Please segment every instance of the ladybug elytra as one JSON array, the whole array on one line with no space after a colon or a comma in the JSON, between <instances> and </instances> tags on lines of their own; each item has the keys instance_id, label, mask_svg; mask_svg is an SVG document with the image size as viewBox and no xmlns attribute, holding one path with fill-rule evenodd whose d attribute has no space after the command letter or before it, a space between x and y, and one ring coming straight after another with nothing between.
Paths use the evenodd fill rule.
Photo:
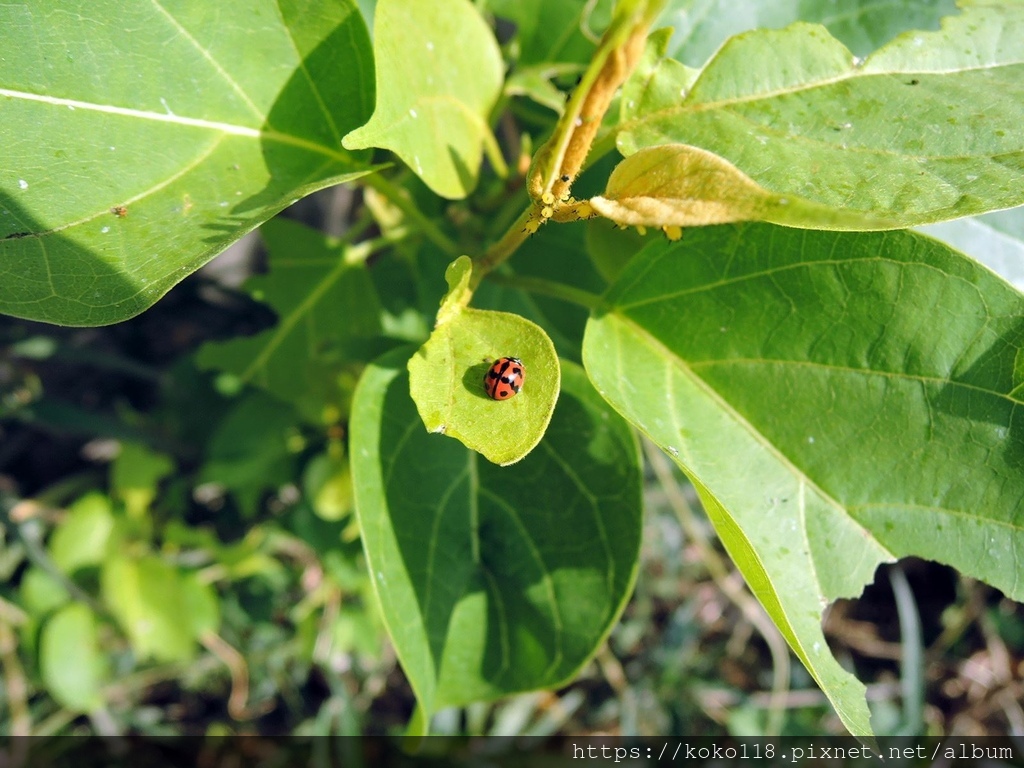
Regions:
<instances>
[{"instance_id":1,"label":"ladybug elytra","mask_svg":"<svg viewBox=\"0 0 1024 768\"><path fill-rule=\"evenodd\" d=\"M513 357L502 357L495 361L484 377L484 388L490 398L497 400L505 400L517 395L523 384L525 377L525 371L520 359Z\"/></svg>"}]
</instances>

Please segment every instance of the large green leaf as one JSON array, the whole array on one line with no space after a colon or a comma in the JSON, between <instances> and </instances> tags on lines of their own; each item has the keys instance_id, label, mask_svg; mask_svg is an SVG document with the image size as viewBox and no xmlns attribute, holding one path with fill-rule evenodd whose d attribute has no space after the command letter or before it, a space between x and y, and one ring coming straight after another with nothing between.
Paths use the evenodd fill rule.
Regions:
<instances>
[{"instance_id":1,"label":"large green leaf","mask_svg":"<svg viewBox=\"0 0 1024 768\"><path fill-rule=\"evenodd\" d=\"M792 205L827 206L843 217L830 223L811 209L805 219L791 216L785 223L793 226L877 229L937 221L1020 204L1024 199L1024 3L982 4L969 3L961 15L945 19L941 31L905 34L862 61L819 26L798 23L783 30L759 30L731 38L693 81L692 71L667 58L649 76L635 98L624 100L618 147L628 156L645 147L667 144L692 145L715 153L751 182ZM651 193L656 194L659 179L653 177ZM635 197L640 191L635 182L630 192Z\"/></svg>"},{"instance_id":2,"label":"large green leaf","mask_svg":"<svg viewBox=\"0 0 1024 768\"><path fill-rule=\"evenodd\" d=\"M485 144L494 142L487 119L500 93L503 77L503 65L499 49L491 31L468 0L442 0L436 3L419 0L379 0L374 23L374 49L377 61L377 105L369 122L345 136L343 146L353 149L380 147L392 150L438 194L450 198L464 198L475 186Z\"/></svg>"},{"instance_id":3,"label":"large green leaf","mask_svg":"<svg viewBox=\"0 0 1024 768\"><path fill-rule=\"evenodd\" d=\"M668 452L692 479L728 550L754 590L854 734L870 733L862 687L832 659L820 627L822 609L833 599L858 595L879 563L911 554L947 563L1020 599L1024 596L1019 564L1024 558L1024 449L1017 410L1021 401L1024 298L990 271L935 241L907 232L853 235L752 225L694 229L679 244L652 244L631 262L589 323L583 357L592 381L615 408Z\"/></svg>"},{"instance_id":4,"label":"large green leaf","mask_svg":"<svg viewBox=\"0 0 1024 768\"><path fill-rule=\"evenodd\" d=\"M529 457L506 469L486 462L458 442L423 431L409 395L405 369L409 351L395 350L368 367L357 390L351 428L352 460L358 513L365 549L386 625L422 708L429 714L440 708L563 683L593 654L619 615L634 581L641 530L641 476L636 439L627 425L606 407L576 364L564 363L563 393L545 438Z\"/></svg>"},{"instance_id":5,"label":"large green leaf","mask_svg":"<svg viewBox=\"0 0 1024 768\"><path fill-rule=\"evenodd\" d=\"M116 322L144 310L171 287L245 233L305 193L365 173L361 158L340 148L343 134L365 121L373 102L372 54L364 24L352 0L256 0L229 13L218 4L180 2L127 5L109 0L0 5L0 119L5 129L0 188L0 312L65 324L92 325Z\"/></svg>"},{"instance_id":6,"label":"large green leaf","mask_svg":"<svg viewBox=\"0 0 1024 768\"><path fill-rule=\"evenodd\" d=\"M340 375L362 352L357 346L380 332L382 310L376 291L362 260L356 257L359 248L342 248L321 233L289 220L275 219L260 229L269 251L269 274L248 279L244 288L271 306L278 315L277 325L254 336L207 344L196 359L199 366L232 372L244 383L253 383L296 407L310 420L319 420L327 403L347 412L346 393L339 389Z\"/></svg>"}]
</instances>

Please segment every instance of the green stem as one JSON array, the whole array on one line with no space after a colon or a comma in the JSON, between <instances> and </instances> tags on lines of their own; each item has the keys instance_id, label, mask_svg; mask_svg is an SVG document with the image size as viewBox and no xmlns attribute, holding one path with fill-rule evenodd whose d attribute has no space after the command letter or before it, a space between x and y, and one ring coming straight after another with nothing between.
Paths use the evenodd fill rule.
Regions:
<instances>
[{"instance_id":1,"label":"green stem","mask_svg":"<svg viewBox=\"0 0 1024 768\"><path fill-rule=\"evenodd\" d=\"M547 296L558 299L590 309L595 308L601 300L601 296L570 285L541 278L495 274L491 273L489 280L499 285L520 289L530 293Z\"/></svg>"},{"instance_id":2,"label":"green stem","mask_svg":"<svg viewBox=\"0 0 1024 768\"><path fill-rule=\"evenodd\" d=\"M572 182L582 167L614 94L630 74L637 63L647 31L663 4L663 0L620 0L611 24L595 51L550 138L535 154L533 166L527 177L527 190L534 204L523 212L497 243L475 262L470 287L473 291L486 275L510 256L543 221L537 216L541 210L548 219L558 212L558 199L569 192Z\"/></svg>"},{"instance_id":3,"label":"green stem","mask_svg":"<svg viewBox=\"0 0 1024 768\"><path fill-rule=\"evenodd\" d=\"M896 735L913 736L923 734L924 690L924 654L920 619L913 593L901 567L897 566L889 570L889 577L895 600L900 627L902 644L901 673L901 684L903 696L904 721L900 730Z\"/></svg>"},{"instance_id":4,"label":"green stem","mask_svg":"<svg viewBox=\"0 0 1024 768\"><path fill-rule=\"evenodd\" d=\"M403 194L402 190L394 185L380 174L372 174L363 178L365 185L374 189L386 198L403 212L424 234L429 239L443 251L453 258L457 258L461 253L459 246L442 232L440 228L424 215L414 203Z\"/></svg>"},{"instance_id":5,"label":"green stem","mask_svg":"<svg viewBox=\"0 0 1024 768\"><path fill-rule=\"evenodd\" d=\"M470 285L470 290L475 290L485 276L509 257L530 235L526 228L527 224L533 217L533 207L526 209L508 229L499 241L493 245L478 259L474 260L474 267Z\"/></svg>"},{"instance_id":6,"label":"green stem","mask_svg":"<svg viewBox=\"0 0 1024 768\"><path fill-rule=\"evenodd\" d=\"M352 245L346 245L343 249L343 260L347 266L356 266L364 263L374 254L404 240L410 233L404 228L397 228L388 234L372 239L359 242Z\"/></svg>"},{"instance_id":7,"label":"green stem","mask_svg":"<svg viewBox=\"0 0 1024 768\"><path fill-rule=\"evenodd\" d=\"M27 558L37 567L44 571L60 584L68 593L74 599L85 604L100 616L109 617L109 612L90 595L70 579L55 565L42 545L43 534L41 521L35 519L31 519L23 522L12 521L11 529L24 546ZM9 507L4 510L4 519L11 520Z\"/></svg>"},{"instance_id":8,"label":"green stem","mask_svg":"<svg viewBox=\"0 0 1024 768\"><path fill-rule=\"evenodd\" d=\"M551 137L539 150L528 182L531 195L535 200L550 192L557 199L567 190L582 167L613 96L635 67L650 25L660 12L665 0L618 0L614 15L555 128Z\"/></svg>"},{"instance_id":9,"label":"green stem","mask_svg":"<svg viewBox=\"0 0 1024 768\"><path fill-rule=\"evenodd\" d=\"M345 246L359 241L366 232L375 224L375 220L369 210L364 205L360 209L358 217L349 226L335 241L338 246Z\"/></svg>"}]
</instances>

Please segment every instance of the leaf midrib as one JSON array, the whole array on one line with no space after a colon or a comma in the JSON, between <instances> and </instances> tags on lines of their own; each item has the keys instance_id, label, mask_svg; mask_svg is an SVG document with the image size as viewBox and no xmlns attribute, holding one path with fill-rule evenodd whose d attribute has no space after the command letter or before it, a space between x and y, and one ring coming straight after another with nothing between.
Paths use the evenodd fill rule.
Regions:
<instances>
[{"instance_id":1,"label":"leaf midrib","mask_svg":"<svg viewBox=\"0 0 1024 768\"><path fill-rule=\"evenodd\" d=\"M352 167L356 165L348 156L335 149L295 135L238 124L183 116L170 113L160 113L117 106L0 88L0 97L46 104L57 107L69 107L136 119L215 131L222 133L278 143L325 156L343 165Z\"/></svg>"},{"instance_id":2,"label":"leaf midrib","mask_svg":"<svg viewBox=\"0 0 1024 768\"><path fill-rule=\"evenodd\" d=\"M562 662L564 651L563 647L564 631L560 606L555 590L553 577L536 542L521 517L518 510L510 504L506 498L495 493L486 488L478 488L479 496L487 496L495 505L503 510L518 531L521 538L527 546L535 565L542 575L541 579L553 621L554 649L551 660L543 674L549 678Z\"/></svg>"},{"instance_id":3,"label":"leaf midrib","mask_svg":"<svg viewBox=\"0 0 1024 768\"><path fill-rule=\"evenodd\" d=\"M829 266L833 267L876 262L889 264L899 267L918 267L932 270L945 277L959 280L962 284L972 287L981 296L976 284L960 276L941 269L935 265L920 261L911 261L876 255L853 258L824 258L811 261L800 261L769 268L759 269L734 276L700 284L690 288L681 289L632 302L615 302L614 310L629 310L691 295L704 293L723 287L742 283L747 281L771 277L794 270L816 268L820 266ZM651 259L644 271L639 273L630 284L623 286L618 292L620 296L645 276L647 271L654 268L665 255L661 254L657 259ZM882 250L882 246L878 245L878 250Z\"/></svg>"},{"instance_id":4,"label":"leaf midrib","mask_svg":"<svg viewBox=\"0 0 1024 768\"><path fill-rule=\"evenodd\" d=\"M171 13L164 8L158 0L151 0L153 6L172 23L175 28L200 54L215 70L227 84L242 100L254 115L265 121L265 116L261 115L259 109L240 85L221 65L211 54Z\"/></svg>"},{"instance_id":5,"label":"leaf midrib","mask_svg":"<svg viewBox=\"0 0 1024 768\"><path fill-rule=\"evenodd\" d=\"M1008 401L1015 407L1022 403L1006 393L1000 392L969 383L936 376L854 367L807 360L791 360L772 358L736 358L712 359L688 362L688 366L693 370L712 368L716 366L726 367L732 365L761 365L803 367L814 370L825 370L862 376L877 376L897 380L903 380L959 388L999 398Z\"/></svg>"},{"instance_id":6,"label":"leaf midrib","mask_svg":"<svg viewBox=\"0 0 1024 768\"><path fill-rule=\"evenodd\" d=\"M266 344L239 377L242 382L249 382L259 371L267 366L272 355L296 327L298 323L314 309L329 289L335 285L340 278L350 266L340 253L336 265L331 272L324 276L288 314L282 317L267 340Z\"/></svg>"},{"instance_id":7,"label":"leaf midrib","mask_svg":"<svg viewBox=\"0 0 1024 768\"><path fill-rule=\"evenodd\" d=\"M606 527L600 513L600 506L597 498L570 465L551 447L547 441L542 440L538 447L545 451L552 460L576 488L579 493L588 503L601 541L608 567L605 574L605 582L609 595L614 593L615 570L616 564L611 548Z\"/></svg>"}]
</instances>

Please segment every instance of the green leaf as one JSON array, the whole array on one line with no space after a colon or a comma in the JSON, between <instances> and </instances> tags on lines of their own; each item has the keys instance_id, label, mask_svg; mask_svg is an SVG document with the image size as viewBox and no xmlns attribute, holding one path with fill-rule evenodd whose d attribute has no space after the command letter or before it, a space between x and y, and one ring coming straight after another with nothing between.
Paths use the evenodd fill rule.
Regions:
<instances>
[{"instance_id":1,"label":"green leaf","mask_svg":"<svg viewBox=\"0 0 1024 768\"><path fill-rule=\"evenodd\" d=\"M119 556L108 559L104 564L101 576L101 589L104 600L129 636L136 655L141 659L153 658L158 661L187 661L193 657L195 649L196 628L200 625L192 611L202 602L194 585L189 586L176 568L153 555L138 557ZM203 617L208 621L208 613Z\"/></svg>"},{"instance_id":2,"label":"green leaf","mask_svg":"<svg viewBox=\"0 0 1024 768\"><path fill-rule=\"evenodd\" d=\"M694 229L678 244L653 244L632 261L589 323L583 357L592 381L616 409L670 454L693 481L723 541L752 588L854 734L870 734L862 687L832 659L820 627L822 608L835 598L857 596L880 563L911 555L944 562L1021 600L1024 594L1018 566L1024 555L1019 499L1024 495L1024 446L1015 417L1021 378L1017 363L1024 345L1024 298L988 270L935 241L905 232L854 235L754 226Z\"/></svg>"},{"instance_id":3,"label":"green leaf","mask_svg":"<svg viewBox=\"0 0 1024 768\"><path fill-rule=\"evenodd\" d=\"M152 451L144 445L137 443L125 442L113 463L111 473L111 482L114 492L124 503L129 516L138 517L145 515L156 496L158 482L171 473L176 468L173 462L167 455Z\"/></svg>"},{"instance_id":4,"label":"green leaf","mask_svg":"<svg viewBox=\"0 0 1024 768\"><path fill-rule=\"evenodd\" d=\"M19 587L20 605L30 614L35 617L41 617L68 602L70 597L64 585L48 572L36 566L32 566L23 574Z\"/></svg>"},{"instance_id":5,"label":"green leaf","mask_svg":"<svg viewBox=\"0 0 1024 768\"><path fill-rule=\"evenodd\" d=\"M518 64L550 65L556 62L587 64L596 47L596 42L610 21L614 4L613 0L598 0L592 3L585 0L490 0L488 5L495 14L516 23L516 39L519 53Z\"/></svg>"},{"instance_id":6,"label":"green leaf","mask_svg":"<svg viewBox=\"0 0 1024 768\"><path fill-rule=\"evenodd\" d=\"M700 148L681 144L667 144L638 150L619 164L611 175L604 195L591 198L590 203L595 211L617 223L635 226L666 226L689 227L754 220L760 220L797 227L831 229L884 229L897 227L896 221L869 213L828 206L797 196L771 193L723 158Z\"/></svg>"},{"instance_id":7,"label":"green leaf","mask_svg":"<svg viewBox=\"0 0 1024 768\"><path fill-rule=\"evenodd\" d=\"M873 229L927 223L1021 204L1024 194L1024 4L983 5L971 3L960 16L945 19L941 32L904 34L862 62L819 26L798 23L783 30L759 30L730 39L690 85L691 74L676 62L665 60L638 98L626 102L618 144L625 156L664 143L693 145L718 155L768 193L834 209L843 216L830 224L815 215L793 215L784 223L794 226Z\"/></svg>"},{"instance_id":8,"label":"green leaf","mask_svg":"<svg viewBox=\"0 0 1024 768\"><path fill-rule=\"evenodd\" d=\"M778 0L767 3L762 0L672 0L658 22L675 30L668 48L671 56L689 65L700 66L731 36L761 27L781 27L797 21L818 22L855 54L865 56L900 33L908 30L937 28L940 17L957 12L954 0L896 0L889 2L870 0Z\"/></svg>"},{"instance_id":9,"label":"green leaf","mask_svg":"<svg viewBox=\"0 0 1024 768\"><path fill-rule=\"evenodd\" d=\"M425 3L420 0L380 0L377 5L374 28L374 48L377 64L377 105L369 122L345 136L343 144L349 149L377 147L393 150L436 194L453 199L463 198L475 187L485 144L495 145L487 119L500 94L503 77L503 65L500 51L489 28L468 0L444 0L440 3Z\"/></svg>"},{"instance_id":10,"label":"green leaf","mask_svg":"<svg viewBox=\"0 0 1024 768\"><path fill-rule=\"evenodd\" d=\"M103 706L102 687L109 677L109 665L99 646L96 617L88 607L79 603L72 603L63 608L44 624L40 640L40 672L50 694L64 707L75 712L90 712Z\"/></svg>"},{"instance_id":11,"label":"green leaf","mask_svg":"<svg viewBox=\"0 0 1024 768\"><path fill-rule=\"evenodd\" d=\"M595 218L586 222L586 246L588 254L594 266L607 283L613 282L621 273L631 259L650 241L647 235L641 235L638 230L630 228L619 228L604 218Z\"/></svg>"},{"instance_id":12,"label":"green leaf","mask_svg":"<svg viewBox=\"0 0 1024 768\"><path fill-rule=\"evenodd\" d=\"M217 632L220 624L220 607L216 592L210 584L201 581L197 573L192 572L180 576L180 583L182 598L190 629L193 638L200 639L204 634Z\"/></svg>"},{"instance_id":13,"label":"green leaf","mask_svg":"<svg viewBox=\"0 0 1024 768\"><path fill-rule=\"evenodd\" d=\"M504 93L509 96L525 96L561 115L564 110L566 101L566 93L560 89L551 80L565 71L577 72L580 68L576 65L546 66L539 65L519 69L508 77L505 82Z\"/></svg>"},{"instance_id":14,"label":"green leaf","mask_svg":"<svg viewBox=\"0 0 1024 768\"><path fill-rule=\"evenodd\" d=\"M446 274L451 290L441 309L437 326L429 339L409 360L411 394L426 430L455 438L493 462L504 466L519 461L535 447L544 435L558 399L561 371L553 343L541 327L519 316L504 312L464 308L460 303L468 299L467 284L472 267L468 257L462 257L450 265ZM521 360L525 374L522 390L509 400L498 401L490 398L484 389L484 378L495 359L513 356Z\"/></svg>"},{"instance_id":15,"label":"green leaf","mask_svg":"<svg viewBox=\"0 0 1024 768\"><path fill-rule=\"evenodd\" d=\"M310 506L319 517L327 521L338 521L353 511L353 497L351 473L348 458L340 451L329 451L317 455L308 462L303 474L303 489Z\"/></svg>"},{"instance_id":16,"label":"green leaf","mask_svg":"<svg viewBox=\"0 0 1024 768\"><path fill-rule=\"evenodd\" d=\"M71 574L79 568L98 565L103 562L110 548L111 538L115 529L115 520L109 498L98 492L92 492L79 499L70 507L64 520L56 527L49 543L49 553L52 561L64 573Z\"/></svg>"},{"instance_id":17,"label":"green leaf","mask_svg":"<svg viewBox=\"0 0 1024 768\"><path fill-rule=\"evenodd\" d=\"M359 344L380 333L382 309L375 288L356 250L339 247L319 232L292 221L276 219L266 223L261 231L269 252L269 275L252 277L245 284L245 289L271 306L278 315L278 324L254 336L206 344L197 357L199 367L219 369L235 374L241 382L255 384L296 407L309 421L320 422L328 405L346 413L350 393L339 387L343 371L362 355Z\"/></svg>"},{"instance_id":18,"label":"green leaf","mask_svg":"<svg viewBox=\"0 0 1024 768\"><path fill-rule=\"evenodd\" d=\"M256 390L240 399L220 423L208 442L206 461L200 473L200 482L219 484L232 491L237 497L242 510L247 514L255 513L260 496L266 490L293 480L294 451L291 442L296 434L296 417L293 411L283 403Z\"/></svg>"},{"instance_id":19,"label":"green leaf","mask_svg":"<svg viewBox=\"0 0 1024 768\"><path fill-rule=\"evenodd\" d=\"M1024 207L1012 210L925 226L918 230L946 243L986 265L1020 290L1024 289Z\"/></svg>"},{"instance_id":20,"label":"green leaf","mask_svg":"<svg viewBox=\"0 0 1024 768\"><path fill-rule=\"evenodd\" d=\"M423 711L429 714L443 707L499 697L534 688L556 686L571 678L604 640L629 595L635 576L641 529L641 475L635 436L601 401L578 366L564 362L564 391L545 438L531 455L513 467L501 468L480 460L475 451L419 429L405 371L406 350L395 350L368 367L356 392L351 434L356 500L364 546L385 622Z\"/></svg>"},{"instance_id":21,"label":"green leaf","mask_svg":"<svg viewBox=\"0 0 1024 768\"><path fill-rule=\"evenodd\" d=\"M0 312L74 326L119 322L147 308L170 288L244 234L305 193L367 173L363 158L340 149L341 136L367 119L373 101L372 56L364 24L352 0L311 3L306 0L257 0L231 14L210 4L123 4L107 0L87 3L59 0L43 4L0 5L0 62L0 119L8 134L0 180Z\"/></svg>"}]
</instances>

